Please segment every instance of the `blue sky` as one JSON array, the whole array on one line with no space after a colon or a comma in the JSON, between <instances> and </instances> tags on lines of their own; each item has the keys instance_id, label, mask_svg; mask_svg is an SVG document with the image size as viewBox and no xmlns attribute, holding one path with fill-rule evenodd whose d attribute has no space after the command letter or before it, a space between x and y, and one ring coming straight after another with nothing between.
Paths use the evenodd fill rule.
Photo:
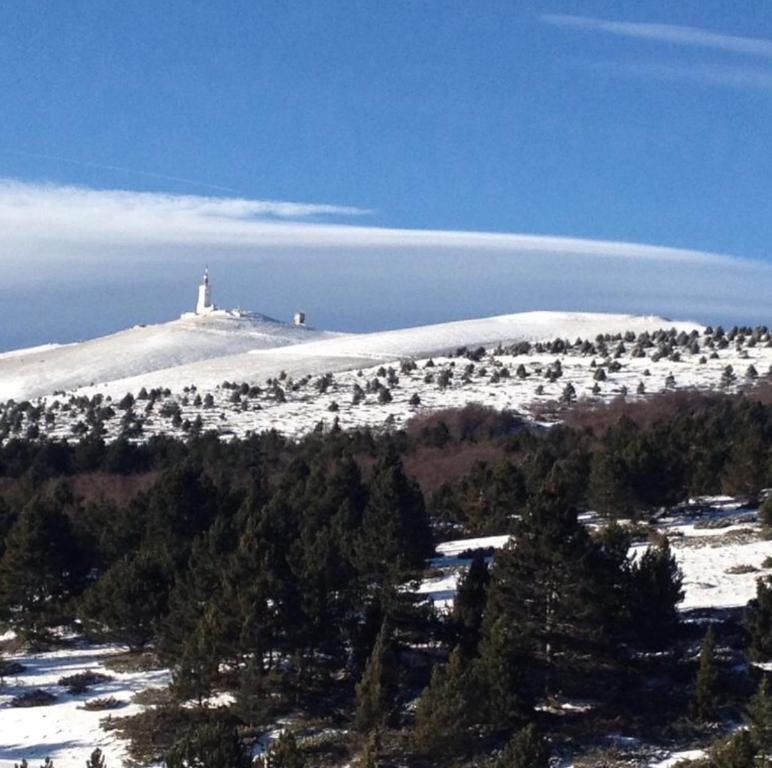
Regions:
<instances>
[{"instance_id":1,"label":"blue sky","mask_svg":"<svg viewBox=\"0 0 772 768\"><path fill-rule=\"evenodd\" d=\"M352 331L539 307L667 312L707 319L765 322L765 301L772 283L772 4L761 2L454 2L447 0L344 2L102 2L17 0L0 6L0 177L0 257L8 266L0 297L0 348L93 335L145 320L161 320L188 306L203 260L217 266L221 300L285 316L299 303L312 308L319 323ZM523 258L523 242L500 247L493 258L483 242L426 242L383 235L384 230L478 231L658 245L754 260L704 268L715 280L692 287L683 261L659 253L658 271L621 247L613 270L583 252L563 274L566 245ZM165 232L143 237L146 220L128 215L196 196L196 216ZM301 222L280 245L251 229L237 237L227 230L235 218L247 225ZM300 209L218 208L223 199L293 201L320 206ZM39 309L54 300L67 310L54 321ZM354 228L330 243L326 225ZM111 190L163 195L116 198ZM93 298L111 297L95 316Z\"/></svg>"}]
</instances>

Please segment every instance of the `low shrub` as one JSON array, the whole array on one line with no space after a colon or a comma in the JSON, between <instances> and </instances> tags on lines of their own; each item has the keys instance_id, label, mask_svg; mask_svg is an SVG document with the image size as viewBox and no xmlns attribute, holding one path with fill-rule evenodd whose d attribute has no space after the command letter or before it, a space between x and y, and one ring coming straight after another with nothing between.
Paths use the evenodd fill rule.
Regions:
<instances>
[{"instance_id":1,"label":"low shrub","mask_svg":"<svg viewBox=\"0 0 772 768\"><path fill-rule=\"evenodd\" d=\"M111 696L91 699L85 702L77 708L88 711L100 711L116 709L125 706L126 702L119 700Z\"/></svg>"},{"instance_id":2,"label":"low shrub","mask_svg":"<svg viewBox=\"0 0 772 768\"><path fill-rule=\"evenodd\" d=\"M48 706L53 704L57 701L57 697L53 694L42 689L34 689L16 696L9 702L9 706L14 707L27 707Z\"/></svg>"},{"instance_id":3,"label":"low shrub","mask_svg":"<svg viewBox=\"0 0 772 768\"><path fill-rule=\"evenodd\" d=\"M91 686L112 680L111 676L105 674L92 672L83 672L72 675L59 678L58 685L68 688L69 693L77 695L87 692Z\"/></svg>"},{"instance_id":4,"label":"low shrub","mask_svg":"<svg viewBox=\"0 0 772 768\"><path fill-rule=\"evenodd\" d=\"M27 668L22 664L13 660L6 660L0 659L0 678L17 675L24 671Z\"/></svg>"}]
</instances>

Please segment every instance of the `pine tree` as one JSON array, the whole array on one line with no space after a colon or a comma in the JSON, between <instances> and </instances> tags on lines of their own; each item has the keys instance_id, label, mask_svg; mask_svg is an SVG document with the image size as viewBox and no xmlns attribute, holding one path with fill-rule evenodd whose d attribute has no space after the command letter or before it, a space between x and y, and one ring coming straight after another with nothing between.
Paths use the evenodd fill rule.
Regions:
<instances>
[{"instance_id":1,"label":"pine tree","mask_svg":"<svg viewBox=\"0 0 772 768\"><path fill-rule=\"evenodd\" d=\"M254 768L305 768L306 763L299 748L295 737L292 731L286 730L269 747L264 757L257 759L254 764Z\"/></svg>"},{"instance_id":2,"label":"pine tree","mask_svg":"<svg viewBox=\"0 0 772 768\"><path fill-rule=\"evenodd\" d=\"M616 446L598 448L593 454L589 483L590 502L593 508L602 514L612 517L634 517L637 511L637 501L632 483L630 468Z\"/></svg>"},{"instance_id":3,"label":"pine tree","mask_svg":"<svg viewBox=\"0 0 772 768\"><path fill-rule=\"evenodd\" d=\"M172 675L172 689L178 699L182 701L193 699L202 707L203 702L211 693L219 675L219 666L221 655L221 621L218 609L211 603L206 608L193 633L183 648L182 656Z\"/></svg>"},{"instance_id":4,"label":"pine tree","mask_svg":"<svg viewBox=\"0 0 772 768\"><path fill-rule=\"evenodd\" d=\"M378 768L379 764L378 756L381 750L381 736L379 728L375 728L368 736L359 763L360 768Z\"/></svg>"},{"instance_id":5,"label":"pine tree","mask_svg":"<svg viewBox=\"0 0 772 768\"><path fill-rule=\"evenodd\" d=\"M483 626L482 661L493 672L486 677L493 686L507 685L521 696L526 692L515 681L524 674L530 684L530 698L551 692L552 680L564 672L575 676L588 666L603 637L602 616L598 590L602 588L589 569L595 547L586 529L578 522L575 510L553 495L541 494L531 500L517 527L514 541L498 553L494 564ZM501 666L512 665L511 673L503 671ZM492 704L495 711L506 703Z\"/></svg>"},{"instance_id":6,"label":"pine tree","mask_svg":"<svg viewBox=\"0 0 772 768\"><path fill-rule=\"evenodd\" d=\"M459 581L453 608L452 618L459 632L459 641L465 653L469 656L475 655L478 647L490 576L488 567L484 558L479 556L474 558L467 571Z\"/></svg>"},{"instance_id":7,"label":"pine tree","mask_svg":"<svg viewBox=\"0 0 772 768\"><path fill-rule=\"evenodd\" d=\"M262 661L258 662L254 657L247 662L246 668L240 672L238 680L238 687L235 692L234 711L243 722L251 724L259 724L265 721L269 714L271 703L267 677L262 668Z\"/></svg>"},{"instance_id":8,"label":"pine tree","mask_svg":"<svg viewBox=\"0 0 772 768\"><path fill-rule=\"evenodd\" d=\"M525 479L521 470L507 461L494 469L488 463L480 461L475 463L466 477L458 484L457 503L461 505L460 517L468 531L479 535L504 532L511 530L513 513L522 507L527 497Z\"/></svg>"},{"instance_id":9,"label":"pine tree","mask_svg":"<svg viewBox=\"0 0 772 768\"><path fill-rule=\"evenodd\" d=\"M68 600L80 590L84 580L83 563L68 518L54 501L35 499L26 505L7 535L5 551L0 562L0 607L11 624L24 634L35 636L41 634L49 623L57 620Z\"/></svg>"},{"instance_id":10,"label":"pine tree","mask_svg":"<svg viewBox=\"0 0 772 768\"><path fill-rule=\"evenodd\" d=\"M158 561L155 555L142 550L119 559L84 593L81 603L81 614L87 632L93 635L106 635L126 643L133 648L142 648L153 636L157 622L166 613L169 585L169 569Z\"/></svg>"},{"instance_id":11,"label":"pine tree","mask_svg":"<svg viewBox=\"0 0 772 768\"><path fill-rule=\"evenodd\" d=\"M663 537L655 547L649 547L633 566L631 575L632 591L632 614L636 619L638 639L646 644L659 645L663 644L671 637L677 626L678 620L677 605L683 598L683 576L675 558L670 549L668 539Z\"/></svg>"},{"instance_id":12,"label":"pine tree","mask_svg":"<svg viewBox=\"0 0 772 768\"><path fill-rule=\"evenodd\" d=\"M86 768L107 768L107 764L105 760L104 756L102 752L99 748L95 748L92 752L89 758L86 763Z\"/></svg>"},{"instance_id":13,"label":"pine tree","mask_svg":"<svg viewBox=\"0 0 772 768\"><path fill-rule=\"evenodd\" d=\"M9 532L18 518L18 510L8 502L5 497L0 496L0 556L1 558L5 550L5 542Z\"/></svg>"},{"instance_id":14,"label":"pine tree","mask_svg":"<svg viewBox=\"0 0 772 768\"><path fill-rule=\"evenodd\" d=\"M221 614L223 639L238 632L230 620L234 620L232 603L223 598L224 576L237 543L237 534L232 520L220 515L206 533L194 541L187 567L182 573L177 575L168 599L168 609L159 625L155 648L162 660L169 665L176 663L181 656L183 647L195 630L207 603L216 602ZM238 655L232 647L234 663Z\"/></svg>"},{"instance_id":15,"label":"pine tree","mask_svg":"<svg viewBox=\"0 0 772 768\"><path fill-rule=\"evenodd\" d=\"M747 717L753 742L757 750L768 759L772 758L772 687L769 676L764 673L757 690L749 703L747 710Z\"/></svg>"},{"instance_id":16,"label":"pine tree","mask_svg":"<svg viewBox=\"0 0 772 768\"><path fill-rule=\"evenodd\" d=\"M772 659L772 577L757 579L757 593L755 599L749 602L746 611L745 623L750 636L749 649L749 654L752 659L760 661L766 661Z\"/></svg>"},{"instance_id":17,"label":"pine tree","mask_svg":"<svg viewBox=\"0 0 772 768\"><path fill-rule=\"evenodd\" d=\"M595 590L599 618L609 645L635 641L638 629L631 598L631 586L633 566L629 554L632 538L628 530L612 520L593 535L594 546L590 562L590 570L599 588Z\"/></svg>"},{"instance_id":18,"label":"pine tree","mask_svg":"<svg viewBox=\"0 0 772 768\"><path fill-rule=\"evenodd\" d=\"M187 563L192 542L198 534L202 534L213 523L218 507L218 491L196 462L190 460L183 464L165 472L149 493L145 512L146 518L145 548L153 550L160 561L168 561L178 570L182 570Z\"/></svg>"},{"instance_id":19,"label":"pine tree","mask_svg":"<svg viewBox=\"0 0 772 768\"><path fill-rule=\"evenodd\" d=\"M756 750L749 732L745 730L740 730L730 737L724 740L710 751L710 764L712 768L754 768L755 764Z\"/></svg>"},{"instance_id":20,"label":"pine tree","mask_svg":"<svg viewBox=\"0 0 772 768\"><path fill-rule=\"evenodd\" d=\"M695 688L690 709L692 718L704 723L713 722L717 719L719 700L719 673L715 657L715 639L712 627L709 627L702 646L699 662L699 666L695 683Z\"/></svg>"},{"instance_id":21,"label":"pine tree","mask_svg":"<svg viewBox=\"0 0 772 768\"><path fill-rule=\"evenodd\" d=\"M391 447L376 466L369 484L369 499L364 513L362 538L359 547L360 563L364 572L374 575L382 575L387 572L393 575L421 568L433 550L431 529L422 494L417 484L406 476L396 450Z\"/></svg>"},{"instance_id":22,"label":"pine tree","mask_svg":"<svg viewBox=\"0 0 772 768\"><path fill-rule=\"evenodd\" d=\"M761 506L759 513L759 520L763 527L764 531L767 535L772 535L772 496L769 496Z\"/></svg>"},{"instance_id":23,"label":"pine tree","mask_svg":"<svg viewBox=\"0 0 772 768\"><path fill-rule=\"evenodd\" d=\"M164 768L225 768L252 768L252 759L249 751L241 741L233 724L214 722L198 726L174 745L164 760Z\"/></svg>"},{"instance_id":24,"label":"pine tree","mask_svg":"<svg viewBox=\"0 0 772 768\"><path fill-rule=\"evenodd\" d=\"M469 698L474 686L470 680L470 675L465 666L461 649L457 647L452 653L446 666L435 666L429 685L424 690L416 707L413 737L416 748L420 752L431 755L443 754L454 755L463 749L469 738L468 730L472 709Z\"/></svg>"},{"instance_id":25,"label":"pine tree","mask_svg":"<svg viewBox=\"0 0 772 768\"><path fill-rule=\"evenodd\" d=\"M517 733L509 742L495 764L495 768L548 768L550 753L549 746L533 724L529 724Z\"/></svg>"},{"instance_id":26,"label":"pine tree","mask_svg":"<svg viewBox=\"0 0 772 768\"><path fill-rule=\"evenodd\" d=\"M480 657L475 663L476 675L485 690L481 697L486 709L484 716L486 722L500 729L508 729L522 723L532 712L535 696L531 665L518 628L502 615L492 621L490 612L486 612L484 632L480 646Z\"/></svg>"},{"instance_id":27,"label":"pine tree","mask_svg":"<svg viewBox=\"0 0 772 768\"><path fill-rule=\"evenodd\" d=\"M397 670L397 664L388 622L384 621L361 679L356 688L356 713L355 722L357 730L361 733L367 733L386 722L393 704Z\"/></svg>"},{"instance_id":28,"label":"pine tree","mask_svg":"<svg viewBox=\"0 0 772 768\"><path fill-rule=\"evenodd\" d=\"M356 566L356 546L361 530L367 495L358 467L351 456L344 456L331 472L328 461L320 461L313 467L306 483L304 498L300 504L300 536L293 561L293 571L302 581L302 605L306 633L309 643L334 642L339 635L339 621L356 610L359 585Z\"/></svg>"}]
</instances>

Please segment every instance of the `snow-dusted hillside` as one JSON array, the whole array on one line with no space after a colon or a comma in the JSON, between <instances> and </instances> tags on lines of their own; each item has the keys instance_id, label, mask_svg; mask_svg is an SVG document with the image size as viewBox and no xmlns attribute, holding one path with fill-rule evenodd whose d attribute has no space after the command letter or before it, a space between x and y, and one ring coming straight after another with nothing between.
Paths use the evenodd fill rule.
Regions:
<instances>
[{"instance_id":1,"label":"snow-dusted hillside","mask_svg":"<svg viewBox=\"0 0 772 768\"><path fill-rule=\"evenodd\" d=\"M121 646L94 645L75 642L70 646L34 653L17 653L8 655L8 661L22 664L22 669L6 679L0 695L0 768L11 768L24 759L41 763L48 757L53 758L56 768L79 768L84 765L94 748L100 748L110 768L119 768L127 758L126 745L111 732L101 727L101 722L111 716L118 717L133 715L145 709L133 698L147 689L167 686L170 678L168 671L163 668L121 673L104 665L127 651ZM14 697L42 689L56 697L48 706L26 707L11 706ZM83 692L77 693L68 689L67 678L84 674L101 676L101 680ZM104 702L104 707L89 707L87 702Z\"/></svg>"},{"instance_id":2,"label":"snow-dusted hillside","mask_svg":"<svg viewBox=\"0 0 772 768\"><path fill-rule=\"evenodd\" d=\"M18 350L0 355L0 400L15 399L29 399L53 393L149 373L161 369L168 370L198 361L260 349L292 345L313 340L335 338L336 334L286 324L255 313L217 311L204 315L186 315L179 319L166 323L137 327L93 340L60 346L47 345L26 350Z\"/></svg>"},{"instance_id":3,"label":"snow-dusted hillside","mask_svg":"<svg viewBox=\"0 0 772 768\"><path fill-rule=\"evenodd\" d=\"M530 312L381 332L311 339L306 343L289 346L276 344L244 353L210 357L190 364L177 364L126 378L95 379L103 383L92 390L115 396L145 388L163 387L178 391L193 384L200 390L210 390L223 382L236 380L262 383L265 379L279 376L282 371L293 377L365 368L381 362L386 363L406 359L424 358L453 351L459 347L489 346L524 340L535 341L556 338L593 338L600 333L641 332L673 327L688 332L701 326L688 322L673 323L662 318L607 314L551 312Z\"/></svg>"},{"instance_id":4,"label":"snow-dusted hillside","mask_svg":"<svg viewBox=\"0 0 772 768\"><path fill-rule=\"evenodd\" d=\"M547 312L523 313L367 334L341 334L285 324L258 314L220 311L204 315L188 315L167 323L138 327L93 340L60 346L50 345L0 354L0 401L28 399L83 388L115 396L145 388L163 387L177 391L194 384L199 390L210 390L227 380L261 382L284 371L293 377L369 367L377 363L442 354L462 346L473 347L557 338L593 338L600 333L639 332L674 327L688 332L700 326L686 322L672 323L662 318L606 314Z\"/></svg>"},{"instance_id":5,"label":"snow-dusted hillside","mask_svg":"<svg viewBox=\"0 0 772 768\"><path fill-rule=\"evenodd\" d=\"M752 386L772 375L772 337L765 328L725 333L684 323L651 332L647 327L665 323L660 319L600 316L572 316L538 313L530 326L518 315L393 332L336 338L218 358L33 400L32 405L0 407L0 426L3 436L44 436L73 439L95 430L109 441L122 434L137 440L160 434L182 436L202 430L213 430L224 436L240 436L272 429L297 438L321 424L331 427L335 420L342 427L399 427L416 414L478 403L552 421L558 408L584 398L599 404L619 397L644 398L665 390L692 388L732 392ZM426 351L462 347L466 353L413 357L419 349ZM540 328L562 331L562 335L539 341ZM411 355L395 355L396 342L401 338ZM612 328L610 332L596 334L598 327Z\"/></svg>"}]
</instances>

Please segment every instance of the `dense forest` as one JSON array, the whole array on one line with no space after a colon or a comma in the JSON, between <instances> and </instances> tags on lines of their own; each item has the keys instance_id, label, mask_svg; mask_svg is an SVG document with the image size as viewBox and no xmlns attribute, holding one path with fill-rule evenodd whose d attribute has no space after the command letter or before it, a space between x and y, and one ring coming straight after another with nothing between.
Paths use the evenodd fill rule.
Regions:
<instances>
[{"instance_id":1,"label":"dense forest","mask_svg":"<svg viewBox=\"0 0 772 768\"><path fill-rule=\"evenodd\" d=\"M646 532L659 511L701 494L727 493L762 505L762 521L772 527L772 506L763 493L772 486L772 405L754 397L678 393L571 413L564 424L547 429L477 406L414 420L404 432L321 431L294 443L272 432L228 442L206 433L181 441L156 437L144 443L88 437L74 443L9 438L0 448L0 619L33 648L57 642L66 632L127 644L136 663L159 663L173 670L169 697L135 717L114 719L111 726L130 739L137 760L164 760L168 766L248 766L251 741L282 718L328 725L330 738L302 744L290 727L264 758L265 767L328 765L488 765L536 768L612 729L664 739L704 728L718 739L708 762L718 768L759 765L772 746L772 694L758 667L725 668L715 651L717 639L753 660L772 660L772 582L760 580L757 599L741 614L717 623L718 638L701 623L678 621L683 580L666 538ZM413 589L439 541L489 534L512 534L511 542L499 552L475 551L449 614L439 613ZM577 719L560 710L559 701L593 700L593 713ZM587 508L601 513L605 524L590 530L578 518ZM751 725L724 740L720 724L745 719ZM630 554L632 541L643 532L649 543L636 558ZM232 692L232 705L213 706L212 695Z\"/></svg>"}]
</instances>

